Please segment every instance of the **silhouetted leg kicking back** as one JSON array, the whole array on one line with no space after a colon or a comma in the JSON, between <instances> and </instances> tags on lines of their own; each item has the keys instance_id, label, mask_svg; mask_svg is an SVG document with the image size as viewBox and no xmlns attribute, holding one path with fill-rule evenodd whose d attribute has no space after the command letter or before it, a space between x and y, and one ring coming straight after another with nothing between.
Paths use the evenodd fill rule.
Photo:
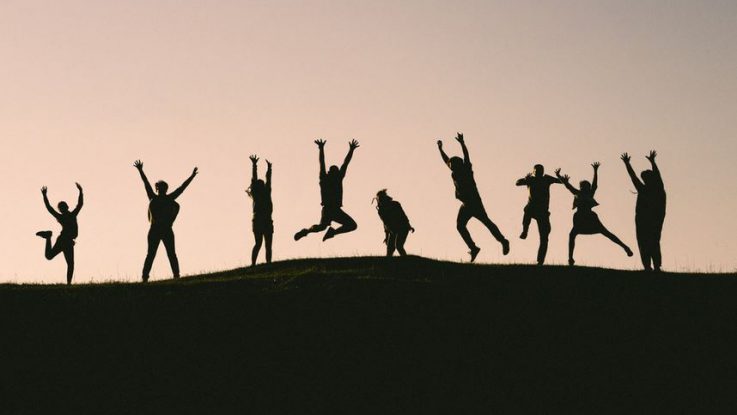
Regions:
<instances>
[{"instance_id":1,"label":"silhouetted leg kicking back","mask_svg":"<svg viewBox=\"0 0 737 415\"><path fill-rule=\"evenodd\" d=\"M150 272L160 243L164 244L174 277L179 279L180 273L178 260L175 249L175 238L173 230L173 224L179 212L180 207L176 200L189 185L198 173L196 166L189 178L178 188L173 193L168 193L168 184L162 180L155 184L156 192L155 194L143 170L143 163L138 159L134 164L138 171L144 184L149 201L148 218L151 225L147 236L148 244L147 254L144 264L142 274L143 282L147 282L150 276Z\"/></svg>"},{"instance_id":2,"label":"silhouetted leg kicking back","mask_svg":"<svg viewBox=\"0 0 737 415\"><path fill-rule=\"evenodd\" d=\"M443 149L443 144L441 140L436 141L443 161L450 168L456 191L455 192L456 198L462 202L457 219L457 229L470 251L471 263L475 260L480 250L474 242L467 229L467 223L472 218L476 218L484 224L495 238L502 246L504 256L509 253L509 243L489 217L481 200L474 177L468 150L464 141L463 134L458 133L456 137L462 148L464 158L456 157L449 158Z\"/></svg>"},{"instance_id":3,"label":"silhouetted leg kicking back","mask_svg":"<svg viewBox=\"0 0 737 415\"><path fill-rule=\"evenodd\" d=\"M520 239L526 239L532 219L537 222L540 239L540 243L537 258L538 265L544 265L548 247L548 241L551 230L549 206L550 198L550 187L552 184L561 183L559 179L545 174L543 166L539 164L534 167L535 175L529 174L516 182L516 186L526 186L529 190L529 196L528 203L524 209L523 224L523 229Z\"/></svg>"},{"instance_id":4,"label":"silhouetted leg kicking back","mask_svg":"<svg viewBox=\"0 0 737 415\"><path fill-rule=\"evenodd\" d=\"M36 235L45 239L45 256L47 260L51 260L62 252L67 264L67 272L66 279L69 286L72 282L74 272L75 262L74 252L75 240L78 235L78 226L77 217L83 206L84 199L83 194L83 189L79 183L75 183L79 192L77 205L74 210L70 211L67 203L63 201L58 203L58 212L52 207L48 199L47 193L48 189L44 186L41 190L45 206L48 211L61 225L62 229L58 237L53 245L51 243L52 231L46 231L37 232Z\"/></svg>"},{"instance_id":5,"label":"silhouetted leg kicking back","mask_svg":"<svg viewBox=\"0 0 737 415\"><path fill-rule=\"evenodd\" d=\"M267 165L266 182L258 178L258 164L259 158L255 155L251 155L250 159L252 163L252 175L250 187L246 191L253 201L253 211L252 228L255 240L255 244L252 250L252 265L256 264L257 258L262 245L265 241L265 245L266 262L271 264L272 254L272 243L274 230L272 217L273 207L271 191L272 163L266 160Z\"/></svg>"},{"instance_id":6,"label":"silhouetted leg kicking back","mask_svg":"<svg viewBox=\"0 0 737 415\"><path fill-rule=\"evenodd\" d=\"M628 173L637 191L636 214L635 218L637 239L642 263L645 270L649 271L653 270L660 271L662 263L662 257L660 243L663 225L666 213L666 194L660 171L655 161L657 154L654 150L646 157L650 161L652 169L643 171L641 175L642 181L636 175L631 165L631 158L626 152L621 157L626 167Z\"/></svg>"},{"instance_id":7,"label":"silhouetted leg kicking back","mask_svg":"<svg viewBox=\"0 0 737 415\"><path fill-rule=\"evenodd\" d=\"M381 189L377 194L375 200L377 203L377 208L378 214L384 225L385 237L384 242L387 247L387 251L386 255L390 257L394 254L395 250L399 252L400 256L406 256L407 254L404 248L405 243L409 233L415 231L410 222L400 203L394 200L387 193L387 189Z\"/></svg>"},{"instance_id":8,"label":"silhouetted leg kicking back","mask_svg":"<svg viewBox=\"0 0 737 415\"><path fill-rule=\"evenodd\" d=\"M322 206L321 218L319 224L301 230L294 235L294 239L297 241L311 233L316 233L328 229L324 235L323 241L333 238L336 235L353 231L357 229L357 224L347 213L342 210L343 182L349 164L352 158L354 152L359 146L358 141L352 139L349 143L349 150L343 164L340 168L334 165L330 167L329 171L326 172L324 150L325 140L319 139L314 142L318 145L319 150L321 202ZM332 221L342 225L335 230L331 225Z\"/></svg>"},{"instance_id":9,"label":"silhouetted leg kicking back","mask_svg":"<svg viewBox=\"0 0 737 415\"><path fill-rule=\"evenodd\" d=\"M580 182L580 189L577 189L569 183L570 177L567 175L561 176L561 169L556 169L556 176L575 197L573 207L576 211L573 218L573 228L570 233L569 238L569 265L575 265L574 255L575 245L575 240L578 235L584 235L601 234L609 239L616 244L623 248L626 253L629 257L633 256L631 249L605 227L600 220L598 216L592 209L600 204L594 198L596 192L598 188L598 170L601 164L596 162L592 164L594 171L593 182L583 181Z\"/></svg>"}]
</instances>

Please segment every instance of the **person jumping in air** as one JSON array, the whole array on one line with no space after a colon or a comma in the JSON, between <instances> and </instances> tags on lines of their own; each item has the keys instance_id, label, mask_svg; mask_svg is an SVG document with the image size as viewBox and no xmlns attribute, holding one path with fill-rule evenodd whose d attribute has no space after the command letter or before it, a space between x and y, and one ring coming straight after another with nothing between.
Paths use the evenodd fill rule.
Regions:
<instances>
[{"instance_id":1,"label":"person jumping in air","mask_svg":"<svg viewBox=\"0 0 737 415\"><path fill-rule=\"evenodd\" d=\"M271 191L272 163L266 160L267 166L266 181L258 179L258 164L259 158L255 155L251 155L250 159L252 163L252 175L250 187L245 191L253 201L253 211L252 228L255 240L255 244L252 251L251 262L252 266L256 264L257 258L262 245L265 241L265 247L266 263L271 263L272 255L272 243L274 230L272 217L273 207L271 195Z\"/></svg>"},{"instance_id":2,"label":"person jumping in air","mask_svg":"<svg viewBox=\"0 0 737 415\"><path fill-rule=\"evenodd\" d=\"M189 185L198 173L196 166L189 178L178 188L173 193L168 193L168 184L162 180L155 184L156 194L152 188L143 170L143 163L138 159L134 164L142 179L149 201L148 217L150 224L148 235L148 244L147 255L143 265L142 278L143 282L147 282L149 278L151 269L160 243L164 244L175 280L180 277L179 264L175 249L175 236L173 230L173 225L181 206L175 201Z\"/></svg>"},{"instance_id":3,"label":"person jumping in air","mask_svg":"<svg viewBox=\"0 0 737 415\"><path fill-rule=\"evenodd\" d=\"M653 170L646 170L641 173L642 182L637 176L631 165L631 157L625 152L621 158L624 162L628 173L637 191L636 215L635 219L637 239L643 266L646 271L660 271L662 260L660 243L663 225L666 213L666 194L660 171L655 161L657 154L654 150L647 157L651 164Z\"/></svg>"},{"instance_id":4,"label":"person jumping in air","mask_svg":"<svg viewBox=\"0 0 737 415\"><path fill-rule=\"evenodd\" d=\"M410 231L414 233L415 229L411 225L409 220L400 203L394 200L387 193L387 189L381 189L376 195L377 208L378 214L384 225L385 237L384 242L387 247L387 257L393 256L395 250L399 252L400 256L407 256L404 245Z\"/></svg>"},{"instance_id":5,"label":"person jumping in air","mask_svg":"<svg viewBox=\"0 0 737 415\"><path fill-rule=\"evenodd\" d=\"M343 187L343 180L354 152L359 146L358 141L352 139L349 143L349 150L343 164L340 168L334 165L330 167L329 171L326 171L325 164L324 148L326 141L321 139L315 141L319 149L321 202L322 206L321 218L319 224L301 230L294 235L295 242L311 233L316 233L328 229L324 235L323 241L330 239L339 234L347 233L357 229L357 223L342 209ZM331 225L332 221L342 225L335 230Z\"/></svg>"},{"instance_id":6,"label":"person jumping in air","mask_svg":"<svg viewBox=\"0 0 737 415\"><path fill-rule=\"evenodd\" d=\"M77 205L74 210L70 211L67 203L63 201L59 202L57 206L59 210L58 212L51 206L47 194L48 190L45 185L41 190L45 206L48 211L61 225L62 229L53 246L51 245L52 231L44 231L38 232L35 234L45 240L45 256L47 260L51 260L61 253L63 253L67 266L67 285L71 285L73 277L75 263L74 252L75 240L78 235L78 226L77 217L83 206L84 199L83 194L83 189L79 183L75 183L79 192Z\"/></svg>"},{"instance_id":7,"label":"person jumping in air","mask_svg":"<svg viewBox=\"0 0 737 415\"><path fill-rule=\"evenodd\" d=\"M457 224L457 230L470 250L471 262L475 260L480 250L475 244L467 229L467 224L471 218L475 218L483 223L502 246L503 254L507 255L510 249L508 240L502 234L488 216L479 194L473 172L468 150L462 133L458 133L456 137L462 148L464 158L456 157L449 158L443 149L443 141L438 139L437 143L443 162L450 168L456 191L454 196L463 203L458 211Z\"/></svg>"},{"instance_id":8,"label":"person jumping in air","mask_svg":"<svg viewBox=\"0 0 737 415\"><path fill-rule=\"evenodd\" d=\"M536 220L540 239L540 243L537 258L538 265L544 265L548 247L548 241L551 230L549 206L550 198L550 185L562 182L559 179L545 174L544 167L539 164L534 166L535 175L529 174L524 178L520 179L516 182L516 186L527 186L529 190L529 195L528 204L524 207L523 226L523 230L520 236L521 239L526 239L532 219Z\"/></svg>"},{"instance_id":9,"label":"person jumping in air","mask_svg":"<svg viewBox=\"0 0 737 415\"><path fill-rule=\"evenodd\" d=\"M596 162L592 164L594 171L593 182L583 181L580 182L580 189L577 189L569 183L570 177L567 175L561 175L561 169L557 169L555 173L558 178L571 193L575 196L573 206L576 211L573 218L573 228L570 233L569 240L569 265L573 266L575 262L574 258L575 240L578 235L586 235L601 234L624 249L629 258L633 256L631 249L605 227L600 220L598 216L592 209L599 205L594 197L598 187L598 170L600 166L600 162Z\"/></svg>"}]
</instances>

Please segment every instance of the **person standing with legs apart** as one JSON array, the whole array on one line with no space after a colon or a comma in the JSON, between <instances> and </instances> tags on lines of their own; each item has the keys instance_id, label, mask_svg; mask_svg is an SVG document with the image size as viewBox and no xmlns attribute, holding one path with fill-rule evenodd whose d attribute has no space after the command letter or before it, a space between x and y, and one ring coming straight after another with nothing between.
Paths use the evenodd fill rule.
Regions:
<instances>
[{"instance_id":1,"label":"person standing with legs apart","mask_svg":"<svg viewBox=\"0 0 737 415\"><path fill-rule=\"evenodd\" d=\"M409 220L400 203L394 200L387 193L387 189L381 189L377 194L375 200L377 203L377 208L378 214L384 225L385 237L384 242L387 247L387 257L393 256L395 250L399 252L400 256L407 256L404 246L409 233L416 231L411 225Z\"/></svg>"},{"instance_id":2,"label":"person standing with legs apart","mask_svg":"<svg viewBox=\"0 0 737 415\"><path fill-rule=\"evenodd\" d=\"M636 214L635 218L637 239L643 266L646 271L660 271L662 263L662 257L660 243L663 225L666 213L666 194L660 171L655 161L657 154L654 150L647 157L653 169L641 172L641 182L631 165L631 158L626 152L621 157L626 167L628 173L637 191Z\"/></svg>"},{"instance_id":3,"label":"person standing with legs apart","mask_svg":"<svg viewBox=\"0 0 737 415\"><path fill-rule=\"evenodd\" d=\"M443 141L438 139L437 143L443 162L450 168L456 191L455 192L456 198L462 202L457 219L457 229L469 249L470 261L474 262L480 250L474 242L467 229L467 224L471 218L476 218L484 224L495 238L502 246L503 254L507 255L510 249L509 242L502 234L498 228L490 219L481 200L475 180L468 150L462 133L457 133L456 139L462 147L464 158L456 157L449 158L443 149Z\"/></svg>"},{"instance_id":4,"label":"person standing with legs apart","mask_svg":"<svg viewBox=\"0 0 737 415\"><path fill-rule=\"evenodd\" d=\"M633 254L630 248L604 226L597 215L592 209L600 204L594 198L596 192L598 188L598 170L600 166L599 161L592 164L594 171L593 182L583 181L580 182L580 189L577 189L569 183L570 177L567 175L561 175L561 169L557 169L555 173L558 178L571 193L575 195L573 207L576 211L573 218L573 228L570 233L569 238L569 265L573 266L575 262L574 258L575 240L578 235L585 235L602 234L616 244L623 248L627 255L632 258Z\"/></svg>"},{"instance_id":5,"label":"person standing with legs apart","mask_svg":"<svg viewBox=\"0 0 737 415\"><path fill-rule=\"evenodd\" d=\"M359 143L354 139L349 142L349 150L343 164L340 168L334 165L330 167L329 171L326 171L325 164L324 148L326 141L321 139L315 141L319 149L319 158L320 170L319 174L320 182L322 211L319 224L301 230L294 235L295 242L299 240L311 233L316 233L328 229L323 237L323 241L330 239L339 234L350 232L357 229L357 223L342 209L343 187L343 180L346 174L348 166L352 158L354 151L359 147ZM330 224L335 221L341 225L339 228L335 229Z\"/></svg>"},{"instance_id":6,"label":"person standing with legs apart","mask_svg":"<svg viewBox=\"0 0 737 415\"><path fill-rule=\"evenodd\" d=\"M143 282L147 282L150 276L150 272L160 243L164 244L175 280L180 277L179 265L175 247L175 236L173 230L173 224L179 212L180 207L176 200L189 185L198 173L196 166L189 178L178 188L173 193L168 193L168 184L162 180L155 184L156 194L152 188L143 170L143 163L138 159L134 164L142 179L149 201L148 218L151 225L148 234L148 244L147 255L143 265L142 278Z\"/></svg>"},{"instance_id":7,"label":"person standing with legs apart","mask_svg":"<svg viewBox=\"0 0 737 415\"><path fill-rule=\"evenodd\" d=\"M529 196L528 203L524 209L523 226L523 230L520 236L523 240L527 238L530 224L533 218L537 223L540 241L537 259L538 265L544 265L548 247L548 241L551 230L549 206L550 198L550 185L562 182L559 179L545 174L543 165L538 164L534 166L535 175L529 174L524 178L520 179L516 182L516 186L527 186L529 190Z\"/></svg>"},{"instance_id":8,"label":"person standing with legs apart","mask_svg":"<svg viewBox=\"0 0 737 415\"><path fill-rule=\"evenodd\" d=\"M63 253L67 266L67 285L71 285L73 277L75 264L74 250L75 240L78 235L78 226L77 217L83 206L84 199L83 194L83 189L79 183L75 183L79 193L77 206L71 212L67 203L63 201L59 202L57 206L59 211L54 210L48 199L46 185L41 190L45 206L48 211L62 226L62 230L52 247L51 241L52 231L40 231L35 234L45 240L45 256L47 260L51 260L61 253Z\"/></svg>"},{"instance_id":9,"label":"person standing with legs apart","mask_svg":"<svg viewBox=\"0 0 737 415\"><path fill-rule=\"evenodd\" d=\"M258 178L258 164L259 158L255 155L251 155L250 159L252 163L252 175L250 187L245 191L253 201L253 211L252 228L255 240L255 244L252 251L251 262L252 266L256 264L257 259L261 246L265 241L265 247L266 263L271 263L272 253L272 243L274 230L272 217L273 207L271 193L272 163L266 160L267 165L266 182Z\"/></svg>"}]
</instances>

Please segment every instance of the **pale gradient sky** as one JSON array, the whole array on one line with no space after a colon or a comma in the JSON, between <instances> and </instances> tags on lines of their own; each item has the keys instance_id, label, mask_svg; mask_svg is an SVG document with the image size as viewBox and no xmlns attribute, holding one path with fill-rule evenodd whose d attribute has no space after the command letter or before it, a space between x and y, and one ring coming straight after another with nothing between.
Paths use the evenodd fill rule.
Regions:
<instances>
[{"instance_id":1,"label":"pale gradient sky","mask_svg":"<svg viewBox=\"0 0 737 415\"><path fill-rule=\"evenodd\" d=\"M274 161L275 258L383 254L382 228L370 199L383 186L403 204L418 231L407 242L410 253L453 260L467 260L467 250L454 227L458 207L450 175L437 154L436 138L445 138L447 152L461 154L451 136L463 130L473 158L477 182L490 215L512 243L512 254L502 258L499 246L477 221L469 227L481 249L479 262L534 262L538 239L518 240L526 190L513 184L539 162L551 171L560 165L576 182L591 176L590 162L602 161L598 212L606 226L635 248L634 193L618 154L629 151L638 172L647 166L646 151L657 148L670 200L663 242L666 270L737 270L737 190L732 178L737 150L737 3L733 1L312 1L308 2L145 0L109 1L3 0L0 4L0 139L2 143L0 182L5 195L0 199L2 282L63 282L65 265L62 257L46 262L36 230L60 228L44 208L39 188L47 184L52 203L76 200L75 180L86 186L86 204L79 219L76 281L138 280L146 246L146 195L132 162L142 158L151 181L162 179L177 187L196 164L202 172L180 200L182 210L175 227L180 262L185 275L247 265L252 244L250 202L245 193L250 173L248 155L254 153ZM293 232L320 219L317 152L313 139L326 137L328 163L340 163L353 136L361 141L345 182L345 208L359 223L358 231L322 244L317 234L295 244ZM636 269L640 263L600 236L581 237L577 249L578 264ZM549 263L564 263L572 215L570 194L560 186L552 190L552 230ZM154 266L154 279L171 275L162 246Z\"/></svg>"}]
</instances>

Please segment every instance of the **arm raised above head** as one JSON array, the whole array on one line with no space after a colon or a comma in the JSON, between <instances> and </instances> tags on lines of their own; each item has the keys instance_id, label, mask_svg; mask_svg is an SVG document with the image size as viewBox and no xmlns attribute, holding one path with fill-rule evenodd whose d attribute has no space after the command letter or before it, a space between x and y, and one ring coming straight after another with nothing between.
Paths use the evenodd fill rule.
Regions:
<instances>
[{"instance_id":1,"label":"arm raised above head","mask_svg":"<svg viewBox=\"0 0 737 415\"><path fill-rule=\"evenodd\" d=\"M266 180L266 186L269 188L271 188L272 170L272 163L268 160L266 160L267 165Z\"/></svg>"},{"instance_id":2,"label":"arm raised above head","mask_svg":"<svg viewBox=\"0 0 737 415\"><path fill-rule=\"evenodd\" d=\"M327 142L323 139L318 139L313 142L318 145L319 151L320 178L326 175L326 167L325 162L324 147L326 143Z\"/></svg>"},{"instance_id":3,"label":"arm raised above head","mask_svg":"<svg viewBox=\"0 0 737 415\"><path fill-rule=\"evenodd\" d=\"M598 188L598 170L601 164L598 162L594 162L592 165L594 172L594 174L592 182L592 193L596 192Z\"/></svg>"},{"instance_id":4,"label":"arm raised above head","mask_svg":"<svg viewBox=\"0 0 737 415\"><path fill-rule=\"evenodd\" d=\"M352 158L354 151L360 146L357 140L354 139L349 142L349 150L344 160L344 162L340 169L341 173L343 176L346 174L348 166Z\"/></svg>"},{"instance_id":5,"label":"arm raised above head","mask_svg":"<svg viewBox=\"0 0 737 415\"><path fill-rule=\"evenodd\" d=\"M625 165L628 174L633 184L638 191L643 187L643 184L637 176L631 164L631 158L628 153L624 153L620 156Z\"/></svg>"},{"instance_id":6,"label":"arm raised above head","mask_svg":"<svg viewBox=\"0 0 737 415\"><path fill-rule=\"evenodd\" d=\"M578 195L579 191L579 190L574 187L570 184L570 176L566 175L561 175L561 169L559 168L555 171L556 175L556 176L559 180L572 194L577 195Z\"/></svg>"},{"instance_id":7,"label":"arm raised above head","mask_svg":"<svg viewBox=\"0 0 737 415\"><path fill-rule=\"evenodd\" d=\"M443 149L443 145L442 140L438 140L437 143L440 154L443 161L446 166L448 165L450 159L444 151Z\"/></svg>"},{"instance_id":8,"label":"arm raised above head","mask_svg":"<svg viewBox=\"0 0 737 415\"><path fill-rule=\"evenodd\" d=\"M469 164L471 163L468 149L465 143L464 137L462 133L458 132L456 138L456 139L460 144L461 145L465 163Z\"/></svg>"},{"instance_id":9,"label":"arm raised above head","mask_svg":"<svg viewBox=\"0 0 737 415\"><path fill-rule=\"evenodd\" d=\"M139 160L134 161L134 167L137 169L144 184L145 189L149 200L156 196L143 170L143 163Z\"/></svg>"},{"instance_id":10,"label":"arm raised above head","mask_svg":"<svg viewBox=\"0 0 737 415\"><path fill-rule=\"evenodd\" d=\"M654 172L656 180L658 180L662 186L662 182L663 184L661 173L658 166L656 162L657 152L653 150L654 151L651 151L647 157L651 164L653 172Z\"/></svg>"},{"instance_id":11,"label":"arm raised above head","mask_svg":"<svg viewBox=\"0 0 737 415\"><path fill-rule=\"evenodd\" d=\"M258 156L254 155L252 155L248 158L251 160L252 164L252 176L251 181L252 183L258 180L258 166L257 164L259 160Z\"/></svg>"},{"instance_id":12,"label":"arm raised above head","mask_svg":"<svg viewBox=\"0 0 737 415\"><path fill-rule=\"evenodd\" d=\"M190 184L198 173L198 169L196 166L193 170L192 174L184 181L182 185L169 195L173 198L174 199L175 199L179 197L186 189Z\"/></svg>"},{"instance_id":13,"label":"arm raised above head","mask_svg":"<svg viewBox=\"0 0 737 415\"><path fill-rule=\"evenodd\" d=\"M48 190L46 186L43 186L41 190L43 197L44 204L48 212L53 216L58 219L60 217L61 217L60 213L55 210L51 205L48 199L47 192Z\"/></svg>"},{"instance_id":14,"label":"arm raised above head","mask_svg":"<svg viewBox=\"0 0 737 415\"><path fill-rule=\"evenodd\" d=\"M83 206L84 202L83 188L82 187L79 183L75 183L76 186L79 192L77 205L73 211L73 214L76 215L80 212Z\"/></svg>"}]
</instances>

